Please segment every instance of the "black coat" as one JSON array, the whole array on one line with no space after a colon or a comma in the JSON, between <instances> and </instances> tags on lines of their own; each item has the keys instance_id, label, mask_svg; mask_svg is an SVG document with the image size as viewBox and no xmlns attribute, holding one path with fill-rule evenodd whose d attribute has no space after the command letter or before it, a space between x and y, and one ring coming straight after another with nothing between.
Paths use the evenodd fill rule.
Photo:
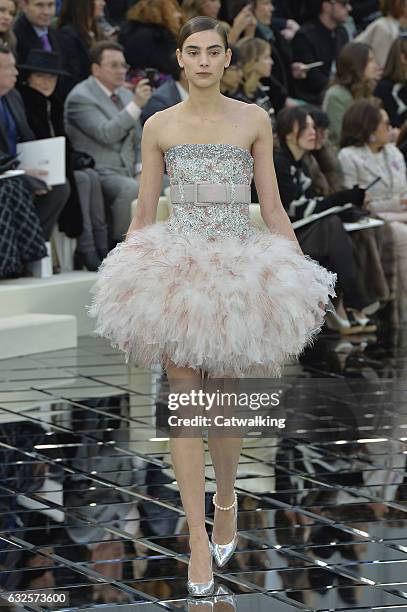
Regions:
<instances>
[{"instance_id":1,"label":"black coat","mask_svg":"<svg viewBox=\"0 0 407 612\"><path fill-rule=\"evenodd\" d=\"M63 78L62 85L64 98L75 85L89 77L91 73L91 63L90 48L80 35L78 31L71 25L67 24L58 29L58 32L62 50L62 67L72 76Z\"/></svg>"},{"instance_id":2,"label":"black coat","mask_svg":"<svg viewBox=\"0 0 407 612\"><path fill-rule=\"evenodd\" d=\"M407 84L397 83L388 79L382 79L377 86L374 95L382 100L384 109L385 109L389 116L391 125L398 128L402 126L407 119Z\"/></svg>"},{"instance_id":3,"label":"black coat","mask_svg":"<svg viewBox=\"0 0 407 612\"><path fill-rule=\"evenodd\" d=\"M177 47L177 43L173 35L166 27L155 24L147 24L135 21L126 21L122 27L119 34L119 42L124 46L126 59L132 68L154 68L165 74L173 74L175 63L175 51Z\"/></svg>"},{"instance_id":4,"label":"black coat","mask_svg":"<svg viewBox=\"0 0 407 612\"><path fill-rule=\"evenodd\" d=\"M14 32L17 39L17 55L18 63L24 63L30 50L33 49L44 49L40 38L27 18L23 13L17 20L14 27ZM58 53L61 53L61 48L58 31L55 28L51 27L48 32L48 37L53 50Z\"/></svg>"},{"instance_id":5,"label":"black coat","mask_svg":"<svg viewBox=\"0 0 407 612\"><path fill-rule=\"evenodd\" d=\"M41 139L50 138L54 136L66 136L64 128L63 117L63 106L55 95L48 99L44 95L30 87L22 84L19 88L25 107L25 112L29 126L30 131L34 134L36 139ZM72 155L72 149L67 139L66 172L67 178L71 187L71 194L59 218L59 228L68 236L72 238L79 237L82 232L82 213L73 170ZM50 101L50 109L47 108L47 101ZM54 130L54 134L51 132L50 123Z\"/></svg>"},{"instance_id":6,"label":"black coat","mask_svg":"<svg viewBox=\"0 0 407 612\"><path fill-rule=\"evenodd\" d=\"M319 61L323 61L323 66L318 68L311 69L308 73L307 78L303 80L297 79L297 86L298 96L310 103L319 105L322 101L323 93L329 83L333 67L343 46L350 40L347 31L341 26L332 31L325 27L319 19L315 19L304 24L297 33L292 42L293 53L294 61L302 62L307 64Z\"/></svg>"}]
</instances>

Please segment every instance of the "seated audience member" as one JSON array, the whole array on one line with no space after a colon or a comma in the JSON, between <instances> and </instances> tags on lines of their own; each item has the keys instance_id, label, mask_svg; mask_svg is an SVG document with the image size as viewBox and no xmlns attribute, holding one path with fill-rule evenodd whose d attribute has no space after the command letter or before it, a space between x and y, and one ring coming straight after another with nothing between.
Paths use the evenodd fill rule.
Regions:
<instances>
[{"instance_id":1,"label":"seated audience member","mask_svg":"<svg viewBox=\"0 0 407 612\"><path fill-rule=\"evenodd\" d=\"M352 17L355 23L357 30L360 31L364 30L370 23L376 19L381 16L380 7L380 0L351 0L352 10Z\"/></svg>"},{"instance_id":2,"label":"seated audience member","mask_svg":"<svg viewBox=\"0 0 407 612\"><path fill-rule=\"evenodd\" d=\"M17 143L34 140L34 135L28 124L23 102L18 91L14 89L18 73L15 63L15 58L9 49L0 47L0 154L7 155L16 155ZM34 168L22 168L27 173L21 179L30 190L34 197L34 202L41 224L45 240L49 240L55 225L69 197L69 184L56 186L49 190L42 179L44 173Z\"/></svg>"},{"instance_id":3,"label":"seated audience member","mask_svg":"<svg viewBox=\"0 0 407 612\"><path fill-rule=\"evenodd\" d=\"M383 77L379 83L375 91L375 96L381 99L384 107L389 116L391 125L396 128L400 128L407 119L407 37L402 36L395 40L390 50L384 70Z\"/></svg>"},{"instance_id":4,"label":"seated audience member","mask_svg":"<svg viewBox=\"0 0 407 612\"><path fill-rule=\"evenodd\" d=\"M127 12L127 20L123 25L119 34L119 41L123 46L126 59L132 69L138 69L153 68L165 75L172 75L175 51L177 47L177 36L180 29L185 22L183 11L176 0L140 0Z\"/></svg>"},{"instance_id":5,"label":"seated audience member","mask_svg":"<svg viewBox=\"0 0 407 612\"><path fill-rule=\"evenodd\" d=\"M181 102L188 98L188 82L185 77L185 71L179 67L178 62L177 62L172 76L161 85L161 86L154 90L150 98L142 110L141 115L141 119L142 126L146 122L148 118L157 112L163 110Z\"/></svg>"},{"instance_id":6,"label":"seated audience member","mask_svg":"<svg viewBox=\"0 0 407 612\"><path fill-rule=\"evenodd\" d=\"M358 41L370 45L379 64L382 68L384 67L392 44L399 35L401 31L407 28L407 4L406 0L381 0L382 16L372 22L365 30L360 33L356 39Z\"/></svg>"},{"instance_id":7,"label":"seated audience member","mask_svg":"<svg viewBox=\"0 0 407 612\"><path fill-rule=\"evenodd\" d=\"M94 0L94 13L93 15L97 25L98 25L100 30L104 35L106 39L113 40L117 39L118 32L118 28L110 23L106 17L105 10L106 4L106 0Z\"/></svg>"},{"instance_id":8,"label":"seated audience member","mask_svg":"<svg viewBox=\"0 0 407 612\"><path fill-rule=\"evenodd\" d=\"M315 2L308 0L274 0L275 12L276 18L292 19L299 24L301 24L315 17L315 7L313 6Z\"/></svg>"},{"instance_id":9,"label":"seated audience member","mask_svg":"<svg viewBox=\"0 0 407 612\"><path fill-rule=\"evenodd\" d=\"M131 0L106 0L106 13L108 18L111 23L117 26L124 22L126 18L126 14L131 4Z\"/></svg>"},{"instance_id":10,"label":"seated audience member","mask_svg":"<svg viewBox=\"0 0 407 612\"><path fill-rule=\"evenodd\" d=\"M326 197L317 197L306 165L303 159L305 154L313 150L316 142L316 133L312 117L301 107L283 109L277 116L277 130L280 146L275 155L276 174L282 202L290 218L294 221L304 219L312 214L325 211L334 206L352 202L358 206L362 205L365 193L357 187L336 193ZM329 214L295 230L297 238L303 251L338 275L338 287L343 294L343 301L351 319L346 318L346 313L342 312L337 322L339 330L345 333L361 330L369 321L362 310L369 305L369 301L359 288L352 244L340 218L337 214Z\"/></svg>"},{"instance_id":11,"label":"seated audience member","mask_svg":"<svg viewBox=\"0 0 407 612\"><path fill-rule=\"evenodd\" d=\"M378 302L386 303L390 299L392 292L392 282L395 271L394 249L389 249L389 229L385 226L361 230L348 233L353 244L355 258L357 265L359 285L371 303ZM316 195L326 197L344 189L344 177L336 149L332 146L328 139L329 131L329 119L326 113L315 107L309 107L309 111L314 121L316 136L315 149L305 154L303 159L307 166L312 181L312 185ZM365 326L364 331L368 331Z\"/></svg>"},{"instance_id":12,"label":"seated audience member","mask_svg":"<svg viewBox=\"0 0 407 612\"><path fill-rule=\"evenodd\" d=\"M326 92L323 103L323 108L328 115L330 124L329 138L332 144L339 145L343 116L354 100L362 98L370 98L380 76L380 69L369 46L362 43L353 42L347 44L342 50L338 58L336 75L332 85Z\"/></svg>"},{"instance_id":13,"label":"seated audience member","mask_svg":"<svg viewBox=\"0 0 407 612\"><path fill-rule=\"evenodd\" d=\"M378 182L369 189L367 208L377 216L389 222L396 253L399 291L405 299L407 292L407 189L406 166L402 153L390 142L391 132L388 114L369 101L359 100L349 108L344 117L339 158L343 169L345 185L352 186L356 183L365 188L379 177Z\"/></svg>"},{"instance_id":14,"label":"seated audience member","mask_svg":"<svg viewBox=\"0 0 407 612\"><path fill-rule=\"evenodd\" d=\"M70 74L70 78L64 78L64 97L68 94L71 89L78 83L84 80L90 76L91 60L90 51L91 47L94 43L106 39L96 20L96 10L99 0L81 0L81 3L76 0L64 0L62 5L60 14L57 25L62 52L63 64L63 68Z\"/></svg>"},{"instance_id":15,"label":"seated audience member","mask_svg":"<svg viewBox=\"0 0 407 612\"><path fill-rule=\"evenodd\" d=\"M92 63L91 67L92 75L73 89L68 96L65 103L65 129L74 149L86 153L95 160L95 168L98 172L110 216L109 220L112 246L121 241L126 233L131 219L131 203L137 197L139 185L135 175L142 169L136 166L136 146L139 150L141 135L140 113L151 95L151 88L146 79L139 82L133 95L124 85L127 69L122 47L114 42L102 42L93 46L91 51Z\"/></svg>"},{"instance_id":16,"label":"seated audience member","mask_svg":"<svg viewBox=\"0 0 407 612\"><path fill-rule=\"evenodd\" d=\"M25 273L26 264L39 260L47 255L42 228L33 201L31 192L24 184L22 178L5 179L0 182L0 279L18 277Z\"/></svg>"},{"instance_id":17,"label":"seated audience member","mask_svg":"<svg viewBox=\"0 0 407 612\"><path fill-rule=\"evenodd\" d=\"M242 39L236 45L239 52L243 75L242 83L233 98L243 101L256 104L266 110L274 123L275 111L270 98L270 91L269 87L261 82L261 80L271 76L273 61L271 57L271 51L269 43L261 39L254 38Z\"/></svg>"},{"instance_id":18,"label":"seated audience member","mask_svg":"<svg viewBox=\"0 0 407 612\"><path fill-rule=\"evenodd\" d=\"M219 20L219 14L221 7L221 0L183 0L182 4L182 8L187 19L199 16L207 16ZM229 44L234 44L240 37L244 31L249 25L254 24L255 21L251 13L250 7L244 7L233 20L232 25L225 21L220 21L227 32Z\"/></svg>"},{"instance_id":19,"label":"seated audience member","mask_svg":"<svg viewBox=\"0 0 407 612\"><path fill-rule=\"evenodd\" d=\"M294 61L310 64L322 60L323 66L308 70L306 78L297 80L297 89L299 97L313 104L319 104L322 100L323 93L329 83L335 63L342 48L349 40L349 36L343 25L349 18L351 6L347 0L321 0L318 17L303 24L292 41Z\"/></svg>"},{"instance_id":20,"label":"seated audience member","mask_svg":"<svg viewBox=\"0 0 407 612\"><path fill-rule=\"evenodd\" d=\"M292 97L296 96L296 82L293 75L300 73L300 77L304 76L301 70L302 64L298 62L294 64L291 46L273 23L273 17L274 7L271 0L251 0L251 4L256 21L256 28L254 33L254 37L263 39L271 45L273 63L273 81L271 84L271 96L275 107L277 111L285 104L278 104L275 100L277 96L281 98L283 93L285 100L288 96Z\"/></svg>"},{"instance_id":21,"label":"seated audience member","mask_svg":"<svg viewBox=\"0 0 407 612\"><path fill-rule=\"evenodd\" d=\"M17 11L17 0L0 0L0 44L5 47L9 48L14 54L16 50L16 39L12 28L13 28L14 21Z\"/></svg>"},{"instance_id":22,"label":"seated audience member","mask_svg":"<svg viewBox=\"0 0 407 612\"><path fill-rule=\"evenodd\" d=\"M33 48L48 51L60 52L60 44L58 32L51 25L55 15L56 9L55 0L20 0L20 6L22 10L22 14L18 17L14 27L14 32L17 39L17 57L19 63L24 63L29 52Z\"/></svg>"},{"instance_id":23,"label":"seated audience member","mask_svg":"<svg viewBox=\"0 0 407 612\"><path fill-rule=\"evenodd\" d=\"M91 271L96 271L108 251L108 239L103 196L99 176L93 167L77 168L80 155L75 153L67 139L67 174L71 187L70 206L64 210L64 216L70 225L76 225L77 229L73 237L77 237L77 247L74 260L75 268L85 267ZM37 139L59 136L66 136L63 121L63 105L55 94L58 77L65 74L59 67L59 58L57 54L32 49L27 59L27 64L23 66L22 83L19 87L25 106L28 122Z\"/></svg>"},{"instance_id":24,"label":"seated audience member","mask_svg":"<svg viewBox=\"0 0 407 612\"><path fill-rule=\"evenodd\" d=\"M243 70L241 54L236 46L231 46L232 54L230 63L228 67L224 72L221 80L220 89L223 94L229 97L234 98L238 91L241 85L243 77Z\"/></svg>"}]
</instances>

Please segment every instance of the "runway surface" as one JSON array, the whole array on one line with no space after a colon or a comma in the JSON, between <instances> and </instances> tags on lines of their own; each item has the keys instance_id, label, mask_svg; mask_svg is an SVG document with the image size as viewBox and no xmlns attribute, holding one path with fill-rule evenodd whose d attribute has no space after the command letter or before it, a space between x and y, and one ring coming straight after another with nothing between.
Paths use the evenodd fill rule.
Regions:
<instances>
[{"instance_id":1,"label":"runway surface","mask_svg":"<svg viewBox=\"0 0 407 612\"><path fill-rule=\"evenodd\" d=\"M215 569L216 588L225 587L216 597L203 602L188 601L186 590L188 551L185 520L170 463L168 440L156 430L156 412L163 408L157 398L164 381L160 375L125 365L122 356L101 339L81 338L78 348L0 361L0 584L2 609L125 610L138 607L146 612L164 610L279 612L407 609L407 482L405 473L407 453L407 352L406 329L347 340L324 335L297 365L287 367L284 380L293 393L287 407L290 431L248 437L244 441L236 488L238 495L238 550L224 569ZM210 532L213 514L214 473L207 453L207 527Z\"/></svg>"}]
</instances>

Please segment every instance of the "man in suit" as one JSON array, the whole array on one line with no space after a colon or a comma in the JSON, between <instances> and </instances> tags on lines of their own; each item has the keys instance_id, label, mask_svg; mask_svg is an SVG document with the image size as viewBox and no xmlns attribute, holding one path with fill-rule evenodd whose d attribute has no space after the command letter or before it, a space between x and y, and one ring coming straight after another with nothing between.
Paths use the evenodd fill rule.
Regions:
<instances>
[{"instance_id":1,"label":"man in suit","mask_svg":"<svg viewBox=\"0 0 407 612\"><path fill-rule=\"evenodd\" d=\"M22 13L15 23L14 30L17 40L17 55L19 63L24 63L31 48L38 48L47 51L51 51L60 52L59 36L57 31L51 25L56 13L56 7L55 0L21 0L21 5Z\"/></svg>"},{"instance_id":2,"label":"man in suit","mask_svg":"<svg viewBox=\"0 0 407 612\"><path fill-rule=\"evenodd\" d=\"M35 140L35 137L29 126L22 99L18 91L14 89L18 73L14 56L7 47L0 46L0 156L15 155L18 142ZM70 188L68 183L50 189L42 179L46 178L42 172L34 168L23 168L27 172L22 178L34 196L34 201L43 231L45 240L49 240L53 229L59 216L67 201L70 193Z\"/></svg>"},{"instance_id":3,"label":"man in suit","mask_svg":"<svg viewBox=\"0 0 407 612\"><path fill-rule=\"evenodd\" d=\"M127 69L122 47L116 43L106 41L96 44L92 49L92 75L73 89L67 97L65 105L65 119L66 131L74 148L87 153L95 159L95 167L99 174L108 210L110 236L112 246L121 241L126 233L131 219L131 202L137 197L139 186L136 175L141 171L140 156L141 126L139 118L142 109L151 95L151 88L146 79L141 80L136 87L134 94L124 86Z\"/></svg>"}]
</instances>

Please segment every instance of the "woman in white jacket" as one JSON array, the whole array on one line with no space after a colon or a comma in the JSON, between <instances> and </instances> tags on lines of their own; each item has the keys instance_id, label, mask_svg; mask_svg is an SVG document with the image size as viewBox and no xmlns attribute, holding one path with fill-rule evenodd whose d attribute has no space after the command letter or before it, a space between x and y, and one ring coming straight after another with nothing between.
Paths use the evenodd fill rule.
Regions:
<instances>
[{"instance_id":1,"label":"woman in white jacket","mask_svg":"<svg viewBox=\"0 0 407 612\"><path fill-rule=\"evenodd\" d=\"M362 188L367 188L374 180L379 179L368 191L368 208L373 214L390 223L392 237L396 251L399 294L402 303L407 303L407 182L406 165L403 155L395 145L391 143L391 127L387 113L375 104L366 100L361 100L354 103L345 114L343 124L339 159L343 170L346 187L353 187L356 183Z\"/></svg>"},{"instance_id":2,"label":"woman in white jacket","mask_svg":"<svg viewBox=\"0 0 407 612\"><path fill-rule=\"evenodd\" d=\"M384 67L392 44L403 30L407 29L407 0L381 0L381 9L384 16L379 18L374 21L363 31L359 34L355 40L369 45L372 49L376 59L380 66Z\"/></svg>"}]
</instances>

